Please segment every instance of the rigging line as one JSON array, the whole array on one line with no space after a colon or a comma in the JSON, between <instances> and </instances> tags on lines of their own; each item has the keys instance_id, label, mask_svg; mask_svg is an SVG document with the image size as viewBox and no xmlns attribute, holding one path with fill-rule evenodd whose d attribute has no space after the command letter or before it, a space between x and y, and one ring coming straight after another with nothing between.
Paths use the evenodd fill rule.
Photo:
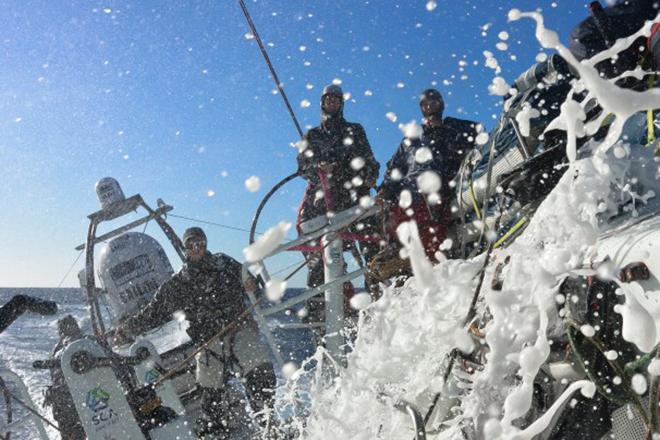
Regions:
<instances>
[{"instance_id":1,"label":"rigging line","mask_svg":"<svg viewBox=\"0 0 660 440\"><path fill-rule=\"evenodd\" d=\"M261 52L275 82L298 132L302 139L304 136L303 132L286 94L268 55L264 45L256 29L255 25L247 8L243 0L238 0L241 8L245 16L252 33L254 36L257 42Z\"/></svg>"},{"instance_id":2,"label":"rigging line","mask_svg":"<svg viewBox=\"0 0 660 440\"><path fill-rule=\"evenodd\" d=\"M7 392L12 399L13 399L35 416L37 417L47 424L61 433L62 430L56 425L29 405L19 398L17 396L7 389ZM61 436L64 437L64 435ZM68 440L68 435L67 438Z\"/></svg>"},{"instance_id":3,"label":"rigging line","mask_svg":"<svg viewBox=\"0 0 660 440\"><path fill-rule=\"evenodd\" d=\"M250 230L246 229L214 222L183 216L169 213L168 216L171 217L183 219L200 223L205 224L221 227L227 229L250 233ZM260 235L264 234L260 232L256 233Z\"/></svg>"},{"instance_id":4,"label":"rigging line","mask_svg":"<svg viewBox=\"0 0 660 440\"><path fill-rule=\"evenodd\" d=\"M223 224L189 217L173 214L169 213L167 216L196 222L206 224L223 228L233 230L250 233L251 231L247 229L237 227ZM263 235L265 233L256 231L258 232L254 232L259 235ZM295 240L295 238L289 240L291 241Z\"/></svg>"},{"instance_id":5,"label":"rigging line","mask_svg":"<svg viewBox=\"0 0 660 440\"><path fill-rule=\"evenodd\" d=\"M57 286L59 289L69 275L71 271L79 260L83 253L84 253L84 249L80 251L80 252L65 274Z\"/></svg>"},{"instance_id":6,"label":"rigging line","mask_svg":"<svg viewBox=\"0 0 660 440\"><path fill-rule=\"evenodd\" d=\"M284 281L288 281L290 279L298 272L304 267L308 265L309 260L307 259L306 259L301 263L300 263L298 267L286 277L285 277Z\"/></svg>"},{"instance_id":7,"label":"rigging line","mask_svg":"<svg viewBox=\"0 0 660 440\"><path fill-rule=\"evenodd\" d=\"M273 276L285 271L286 270L291 268L302 263L303 261L306 265L307 261L308 260L304 260L302 261L298 261L280 269L272 273L271 276Z\"/></svg>"},{"instance_id":8,"label":"rigging line","mask_svg":"<svg viewBox=\"0 0 660 440\"><path fill-rule=\"evenodd\" d=\"M172 367L155 382L151 384L151 387L155 389L163 384L167 380L171 378L175 373L188 365L190 361L194 359L196 355L207 349L212 342L235 332L241 325L245 324L245 320L252 312L264 299L263 297L256 300L251 306L247 308L235 319L224 327L218 332L201 345L195 348L195 350L184 359L174 366Z\"/></svg>"}]
</instances>

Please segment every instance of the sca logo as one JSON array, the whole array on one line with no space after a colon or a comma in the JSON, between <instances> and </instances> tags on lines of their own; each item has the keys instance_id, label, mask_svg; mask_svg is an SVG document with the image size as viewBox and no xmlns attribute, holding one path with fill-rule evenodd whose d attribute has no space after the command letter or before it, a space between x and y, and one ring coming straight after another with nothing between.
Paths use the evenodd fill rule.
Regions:
<instances>
[{"instance_id":1,"label":"sca logo","mask_svg":"<svg viewBox=\"0 0 660 440\"><path fill-rule=\"evenodd\" d=\"M153 368L145 372L144 379L145 383L150 384L154 383L160 376L160 374L156 368Z\"/></svg>"},{"instance_id":2,"label":"sca logo","mask_svg":"<svg viewBox=\"0 0 660 440\"><path fill-rule=\"evenodd\" d=\"M106 391L99 386L89 391L88 392L86 398L86 404L93 412L97 412L107 408L110 397L107 391Z\"/></svg>"},{"instance_id":3,"label":"sca logo","mask_svg":"<svg viewBox=\"0 0 660 440\"><path fill-rule=\"evenodd\" d=\"M113 409L108 407L108 402L110 398L110 394L99 386L91 390L87 393L86 402L87 406L95 413L92 418L92 422L98 429L102 429L110 424L115 424L117 415Z\"/></svg>"}]
</instances>

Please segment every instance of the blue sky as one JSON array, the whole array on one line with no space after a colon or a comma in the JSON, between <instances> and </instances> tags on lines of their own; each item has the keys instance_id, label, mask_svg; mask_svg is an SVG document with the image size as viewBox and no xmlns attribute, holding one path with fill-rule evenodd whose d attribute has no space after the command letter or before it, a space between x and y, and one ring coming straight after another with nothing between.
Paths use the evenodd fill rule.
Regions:
<instances>
[{"instance_id":1,"label":"blue sky","mask_svg":"<svg viewBox=\"0 0 660 440\"><path fill-rule=\"evenodd\" d=\"M118 178L127 196L140 192L150 204L160 197L175 207L174 213L247 229L261 197L274 183L295 170L295 150L289 146L298 137L279 96L272 93L274 86L254 40L246 38L247 26L236 0L183 2L165 1L4 1L0 27L0 286L56 286L78 254L73 248L84 240L88 214L99 208L92 187L104 175ZM533 63L539 51L530 20L509 24L505 14L514 7L526 10L541 8L547 23L566 41L571 28L586 15L585 4L573 1L478 1L438 0L436 9L428 12L425 0L392 1L388 0L246 1L274 64L302 125L316 125L319 119L318 102L322 87L336 78L352 96L345 109L346 118L363 124L375 153L383 166L402 137L396 123L419 119L416 94L436 82L447 103L446 114L477 120L492 128L500 99L487 94L494 72L484 66L484 50L492 51L502 67L502 76L510 82ZM304 185L301 181L287 186L266 209L260 229L284 219L293 220ZM207 226L211 247L241 259L248 238L245 233ZM256 193L247 192L243 183L251 174L260 177L263 187ZM496 50L501 30L509 33L507 51ZM170 218L179 235L193 222ZM83 265L80 261L63 285L76 286L75 272ZM393 111L400 120L393 124L384 115ZM151 224L146 232L157 231Z\"/></svg>"}]
</instances>

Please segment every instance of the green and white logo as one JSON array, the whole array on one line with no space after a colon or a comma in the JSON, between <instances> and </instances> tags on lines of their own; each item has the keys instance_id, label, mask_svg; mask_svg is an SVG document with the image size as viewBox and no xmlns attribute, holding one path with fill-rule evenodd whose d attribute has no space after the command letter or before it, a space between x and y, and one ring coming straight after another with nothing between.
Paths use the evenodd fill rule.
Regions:
<instances>
[{"instance_id":1,"label":"green and white logo","mask_svg":"<svg viewBox=\"0 0 660 440\"><path fill-rule=\"evenodd\" d=\"M110 399L110 394L99 386L89 391L88 392L86 398L86 404L92 411L97 412L106 408L107 408L109 399Z\"/></svg>"},{"instance_id":2,"label":"green and white logo","mask_svg":"<svg viewBox=\"0 0 660 440\"><path fill-rule=\"evenodd\" d=\"M152 384L153 383L160 377L160 373L159 372L156 368L153 368L145 372L144 378L144 382L148 384Z\"/></svg>"}]
</instances>

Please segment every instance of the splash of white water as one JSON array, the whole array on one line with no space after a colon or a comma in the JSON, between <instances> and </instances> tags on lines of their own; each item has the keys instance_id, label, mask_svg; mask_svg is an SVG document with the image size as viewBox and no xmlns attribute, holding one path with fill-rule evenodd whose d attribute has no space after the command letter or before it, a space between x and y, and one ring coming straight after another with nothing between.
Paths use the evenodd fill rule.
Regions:
<instances>
[{"instance_id":1,"label":"splash of white water","mask_svg":"<svg viewBox=\"0 0 660 440\"><path fill-rule=\"evenodd\" d=\"M571 167L540 207L523 235L505 250L493 252L493 260L509 260L502 275L504 282L501 290L495 291L485 282L482 291L482 299L477 305L478 316L490 315L483 329L485 338L472 342L485 354L483 370L466 374L460 367L454 370L452 382L443 383L442 377L447 365L447 356L455 346L470 350L463 325L483 262L483 256L470 260L446 260L434 267L426 259L414 224L403 225L398 232L415 275L400 288L386 288L382 297L361 312L358 336L348 360L347 368L339 370L339 377L327 388L316 384L311 391L312 406L303 437L311 439L336 438L367 439L412 437L410 421L406 416L393 408L395 402L406 400L424 412L435 395L441 394L437 410L427 426L437 426L444 420L444 428L428 438L446 439L458 437L467 424L473 426L478 437L509 439L529 439L546 429L553 416L578 388L587 397L593 396L596 387L591 382L581 381L571 384L545 415L521 430L521 418L527 414L532 404L533 382L550 351L550 338L564 331L556 300L561 281L595 254L604 225L602 220L617 213L622 202L632 198L623 191L632 174L643 168L633 168L636 158L608 151L619 139L626 119L640 110L660 107L660 94L655 89L642 94L619 88L611 82L600 78L593 66L595 59L579 64L560 42L556 34L544 28L541 14L512 11L510 18L530 17L537 21L537 37L544 47L557 49L580 74L583 85L616 120L603 144L588 144L594 156L577 159L575 137L587 133L583 108L569 96L558 123L568 131ZM630 340L646 348L657 341L655 326L648 340ZM624 327L636 320L638 310L624 310ZM496 264L486 266L485 280L492 279ZM451 421L450 407L461 408ZM639 144L625 147L643 154ZM317 362L325 358L317 352ZM660 316L651 315L657 323Z\"/></svg>"},{"instance_id":2,"label":"splash of white water","mask_svg":"<svg viewBox=\"0 0 660 440\"><path fill-rule=\"evenodd\" d=\"M579 62L566 46L561 43L556 32L548 29L544 26L543 16L537 12L524 12L514 9L509 12L509 21L515 21L525 17L533 19L536 23L536 38L544 48L556 50L578 73L582 84L598 102L603 109L605 114L612 114L615 118L606 138L599 148L605 151L612 147L620 137L626 120L634 114L640 111L660 108L660 89L653 89L643 92L639 92L614 86L610 80L601 77L595 67L597 63L610 58L616 57L619 52L627 48L636 39L641 36L649 37L653 21L647 22L642 29L629 37L618 40L614 46L584 62ZM565 103L566 107L562 106L561 119L569 131L568 142L572 145L567 146L569 159L575 160L573 135L577 134L575 126L585 120L576 105ZM590 100L586 99L582 102L585 104ZM654 21L660 20L660 14Z\"/></svg>"}]
</instances>

